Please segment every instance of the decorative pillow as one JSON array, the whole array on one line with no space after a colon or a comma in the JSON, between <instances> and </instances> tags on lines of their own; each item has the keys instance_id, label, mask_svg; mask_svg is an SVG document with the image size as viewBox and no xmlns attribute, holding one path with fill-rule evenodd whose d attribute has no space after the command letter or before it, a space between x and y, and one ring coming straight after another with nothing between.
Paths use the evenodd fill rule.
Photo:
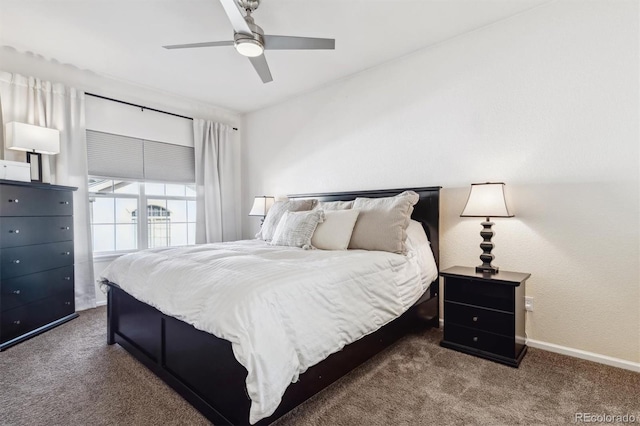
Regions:
<instances>
[{"instance_id":1,"label":"decorative pillow","mask_svg":"<svg viewBox=\"0 0 640 426\"><path fill-rule=\"evenodd\" d=\"M350 210L343 210L325 211L325 220L318 225L312 237L311 242L312 246L319 249L328 250L345 250L348 248L354 226L359 213L358 210L348 209Z\"/></svg>"},{"instance_id":2,"label":"decorative pillow","mask_svg":"<svg viewBox=\"0 0 640 426\"><path fill-rule=\"evenodd\" d=\"M298 247L305 249L313 249L311 238L319 223L323 222L324 218L324 211L320 210L315 210L308 212L292 212L288 211L284 213L276 229L270 244L274 245Z\"/></svg>"},{"instance_id":3,"label":"decorative pillow","mask_svg":"<svg viewBox=\"0 0 640 426\"><path fill-rule=\"evenodd\" d=\"M402 254L406 254L406 229L409 223L414 206L419 199L419 195L413 191L406 191L393 197L375 198L356 198L353 208L360 211L357 221L354 228L349 246L350 249L376 250Z\"/></svg>"},{"instance_id":4,"label":"decorative pillow","mask_svg":"<svg viewBox=\"0 0 640 426\"><path fill-rule=\"evenodd\" d=\"M325 211L344 210L351 209L354 202L353 200L349 201L326 201L328 202L319 201L315 209L320 209Z\"/></svg>"},{"instance_id":5,"label":"decorative pillow","mask_svg":"<svg viewBox=\"0 0 640 426\"><path fill-rule=\"evenodd\" d=\"M284 213L288 211L310 211L316 204L318 200L312 199L306 200L296 200L276 201L268 211L260 231L256 234L256 238L268 241L272 239L275 231Z\"/></svg>"}]
</instances>

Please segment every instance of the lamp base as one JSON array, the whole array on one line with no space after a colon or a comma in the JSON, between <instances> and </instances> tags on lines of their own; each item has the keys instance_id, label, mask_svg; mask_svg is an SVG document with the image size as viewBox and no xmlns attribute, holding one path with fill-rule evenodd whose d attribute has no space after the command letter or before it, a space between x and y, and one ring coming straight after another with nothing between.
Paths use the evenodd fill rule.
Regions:
<instances>
[{"instance_id":1,"label":"lamp base","mask_svg":"<svg viewBox=\"0 0 640 426\"><path fill-rule=\"evenodd\" d=\"M477 273L490 274L497 274L499 271L499 267L495 266L491 266L487 267L487 266L480 265L475 268L475 269Z\"/></svg>"},{"instance_id":2,"label":"lamp base","mask_svg":"<svg viewBox=\"0 0 640 426\"><path fill-rule=\"evenodd\" d=\"M490 241L494 235L492 228L493 224L488 216L485 221L481 223L483 228L480 234L484 240L480 245L483 252L480 256L480 260L483 262L482 265L476 267L476 272L486 274L497 274L499 269L499 268L491 264L495 256L491 252L495 245Z\"/></svg>"},{"instance_id":3,"label":"lamp base","mask_svg":"<svg viewBox=\"0 0 640 426\"><path fill-rule=\"evenodd\" d=\"M42 156L40 153L30 152L26 152L27 161L30 165L31 169L31 182L43 182L42 175Z\"/></svg>"}]
</instances>

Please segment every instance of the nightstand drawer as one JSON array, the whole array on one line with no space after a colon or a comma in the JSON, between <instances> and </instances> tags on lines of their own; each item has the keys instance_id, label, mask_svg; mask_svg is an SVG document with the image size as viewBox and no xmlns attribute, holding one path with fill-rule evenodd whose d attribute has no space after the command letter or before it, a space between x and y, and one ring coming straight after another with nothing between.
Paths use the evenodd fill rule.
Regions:
<instances>
[{"instance_id":1,"label":"nightstand drawer","mask_svg":"<svg viewBox=\"0 0 640 426\"><path fill-rule=\"evenodd\" d=\"M67 266L62 268L26 275L11 279L3 280L1 284L0 311L6 311L59 293L66 292L69 294L74 294L74 266Z\"/></svg>"},{"instance_id":2,"label":"nightstand drawer","mask_svg":"<svg viewBox=\"0 0 640 426\"><path fill-rule=\"evenodd\" d=\"M515 343L513 337L508 337L465 327L446 322L444 328L444 341L454 343L472 349L486 352L510 358L513 358L515 354Z\"/></svg>"},{"instance_id":3,"label":"nightstand drawer","mask_svg":"<svg viewBox=\"0 0 640 426\"><path fill-rule=\"evenodd\" d=\"M1 189L0 200L0 216L69 216L73 215L73 194L71 191L57 190L52 190L23 186L3 185Z\"/></svg>"},{"instance_id":4,"label":"nightstand drawer","mask_svg":"<svg viewBox=\"0 0 640 426\"><path fill-rule=\"evenodd\" d=\"M446 301L451 301L500 310L507 312L514 312L514 286L496 284L485 281L470 279L465 279L454 277L447 277L446 281L444 299Z\"/></svg>"},{"instance_id":5,"label":"nightstand drawer","mask_svg":"<svg viewBox=\"0 0 640 426\"><path fill-rule=\"evenodd\" d=\"M72 293L65 292L45 299L4 312L0 313L0 342L3 343L35 329L74 313L74 297Z\"/></svg>"},{"instance_id":6,"label":"nightstand drawer","mask_svg":"<svg viewBox=\"0 0 640 426\"><path fill-rule=\"evenodd\" d=\"M19 247L0 249L0 267L1 279L6 279L70 265L74 264L74 246L73 241L61 242Z\"/></svg>"},{"instance_id":7,"label":"nightstand drawer","mask_svg":"<svg viewBox=\"0 0 640 426\"><path fill-rule=\"evenodd\" d=\"M73 216L49 216L47 217L0 217L0 248L5 248L62 241L68 241L73 240Z\"/></svg>"},{"instance_id":8,"label":"nightstand drawer","mask_svg":"<svg viewBox=\"0 0 640 426\"><path fill-rule=\"evenodd\" d=\"M445 311L446 323L450 323L506 336L513 336L515 332L515 321L514 314L497 311L446 301L444 307Z\"/></svg>"}]
</instances>

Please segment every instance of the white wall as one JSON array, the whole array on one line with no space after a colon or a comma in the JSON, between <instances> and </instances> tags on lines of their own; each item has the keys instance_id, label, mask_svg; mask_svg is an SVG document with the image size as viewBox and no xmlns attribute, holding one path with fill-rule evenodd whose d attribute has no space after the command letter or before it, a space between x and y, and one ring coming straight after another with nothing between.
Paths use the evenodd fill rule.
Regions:
<instances>
[{"instance_id":1,"label":"white wall","mask_svg":"<svg viewBox=\"0 0 640 426\"><path fill-rule=\"evenodd\" d=\"M248 212L253 195L442 185L441 236L441 267L479 264L480 220L459 218L471 182L506 181L517 217L495 220L495 264L507 270L532 272L525 293L535 298L535 310L526 317L529 339L608 356L640 367L640 298L639 67L639 2L622 0L574 1L561 0L440 44L341 81L320 90L246 116L243 125L243 211ZM244 216L244 236L251 237L258 222Z\"/></svg>"},{"instance_id":2,"label":"white wall","mask_svg":"<svg viewBox=\"0 0 640 426\"><path fill-rule=\"evenodd\" d=\"M238 126L240 122L240 115L232 111L194 101L148 88L109 78L84 70L30 53L19 52L9 47L0 47L0 70L39 78L72 86L84 91L190 117L203 118ZM137 108L89 96L85 96L85 128L145 139L193 147L193 130L191 121L147 110L143 111ZM116 256L99 257L94 262L94 273L97 280L103 270ZM96 299L99 304L106 303L106 298L96 285Z\"/></svg>"},{"instance_id":3,"label":"white wall","mask_svg":"<svg viewBox=\"0 0 640 426\"><path fill-rule=\"evenodd\" d=\"M91 96L86 96L85 103L86 129L128 136L142 139L192 147L194 146L193 133L193 122L190 120L148 110L143 110L139 108Z\"/></svg>"}]
</instances>

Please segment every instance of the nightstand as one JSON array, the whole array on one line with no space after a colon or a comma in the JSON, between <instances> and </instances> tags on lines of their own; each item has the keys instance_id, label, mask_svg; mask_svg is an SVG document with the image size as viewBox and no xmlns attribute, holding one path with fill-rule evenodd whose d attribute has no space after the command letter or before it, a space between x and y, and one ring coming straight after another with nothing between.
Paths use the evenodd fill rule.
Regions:
<instances>
[{"instance_id":1,"label":"nightstand","mask_svg":"<svg viewBox=\"0 0 640 426\"><path fill-rule=\"evenodd\" d=\"M440 272L444 279L444 338L441 342L441 346L484 358L514 367L518 367L527 350L525 343L525 311L524 307L525 283L531 274L505 271L493 275L474 272L476 268L456 266Z\"/></svg>"}]
</instances>

